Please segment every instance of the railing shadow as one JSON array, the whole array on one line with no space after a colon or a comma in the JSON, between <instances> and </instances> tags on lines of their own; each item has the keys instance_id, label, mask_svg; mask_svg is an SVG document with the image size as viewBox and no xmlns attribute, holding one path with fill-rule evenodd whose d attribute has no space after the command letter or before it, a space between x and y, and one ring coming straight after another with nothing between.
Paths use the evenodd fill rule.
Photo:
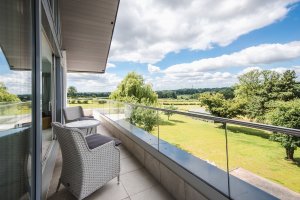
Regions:
<instances>
[{"instance_id":1,"label":"railing shadow","mask_svg":"<svg viewBox=\"0 0 300 200\"><path fill-rule=\"evenodd\" d=\"M294 160L292 164L295 165L300 168L300 157L296 158L294 158Z\"/></svg>"},{"instance_id":2,"label":"railing shadow","mask_svg":"<svg viewBox=\"0 0 300 200\"><path fill-rule=\"evenodd\" d=\"M248 135L257 136L265 139L269 139L270 135L271 134L265 131L260 130L246 127L237 126L227 125L227 130L228 130L234 133L239 133ZM225 128L222 126L218 127L221 128Z\"/></svg>"},{"instance_id":3,"label":"railing shadow","mask_svg":"<svg viewBox=\"0 0 300 200\"><path fill-rule=\"evenodd\" d=\"M159 125L165 126L163 125L171 126L175 126L177 122L178 123L187 123L185 121L179 120L171 120L173 119L168 120L160 119L159 121Z\"/></svg>"}]
</instances>

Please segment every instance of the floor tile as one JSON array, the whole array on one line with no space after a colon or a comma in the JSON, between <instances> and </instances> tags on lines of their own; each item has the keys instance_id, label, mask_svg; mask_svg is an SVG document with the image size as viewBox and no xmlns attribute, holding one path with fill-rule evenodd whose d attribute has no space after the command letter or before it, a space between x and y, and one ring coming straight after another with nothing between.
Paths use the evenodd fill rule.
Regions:
<instances>
[{"instance_id":1,"label":"floor tile","mask_svg":"<svg viewBox=\"0 0 300 200\"><path fill-rule=\"evenodd\" d=\"M57 193L55 192L46 199L50 200L76 200L76 198L66 189L62 186L61 187L61 188Z\"/></svg>"},{"instance_id":2,"label":"floor tile","mask_svg":"<svg viewBox=\"0 0 300 200\"><path fill-rule=\"evenodd\" d=\"M121 159L120 167L121 165L121 170L120 174L123 175L121 174L126 174L126 173L134 171L139 169L143 167L142 166L135 158L131 157L126 157L128 158Z\"/></svg>"},{"instance_id":3,"label":"floor tile","mask_svg":"<svg viewBox=\"0 0 300 200\"><path fill-rule=\"evenodd\" d=\"M173 198L163 189L161 185L157 185L155 186L150 188L146 190L131 196L130 195L131 200L154 200L152 199L159 200L172 200Z\"/></svg>"},{"instance_id":4,"label":"floor tile","mask_svg":"<svg viewBox=\"0 0 300 200\"><path fill-rule=\"evenodd\" d=\"M132 157L132 154L131 154L122 146L119 147L121 154L120 155L120 159L129 158L127 157Z\"/></svg>"},{"instance_id":5,"label":"floor tile","mask_svg":"<svg viewBox=\"0 0 300 200\"><path fill-rule=\"evenodd\" d=\"M128 197L128 195L122 184L117 184L117 179L115 178L109 182L101 188L95 192L90 196L87 198L85 199L88 200L120 200Z\"/></svg>"},{"instance_id":6,"label":"floor tile","mask_svg":"<svg viewBox=\"0 0 300 200\"><path fill-rule=\"evenodd\" d=\"M132 172L121 175L121 181L125 188L128 194L131 195L141 192L157 184L158 184L150 174L143 168Z\"/></svg>"}]
</instances>

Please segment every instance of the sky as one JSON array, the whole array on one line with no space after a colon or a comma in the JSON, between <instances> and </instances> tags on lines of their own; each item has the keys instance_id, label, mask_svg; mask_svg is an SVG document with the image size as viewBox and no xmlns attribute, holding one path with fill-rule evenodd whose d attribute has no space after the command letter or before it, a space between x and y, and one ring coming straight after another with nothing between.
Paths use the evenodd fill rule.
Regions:
<instances>
[{"instance_id":1,"label":"sky","mask_svg":"<svg viewBox=\"0 0 300 200\"><path fill-rule=\"evenodd\" d=\"M105 92L114 90L127 73L134 71L142 75L147 83L151 84L155 90L190 88L220 87L231 86L237 83L238 76L253 69L268 69L277 71L281 73L289 69L295 70L300 78L300 0L226 0L222 1L212 0L145 0L141 1L133 0L121 1L105 74L90 74L68 73L67 78L68 86L75 86L79 92ZM2 65L0 50L0 65Z\"/></svg>"}]
</instances>

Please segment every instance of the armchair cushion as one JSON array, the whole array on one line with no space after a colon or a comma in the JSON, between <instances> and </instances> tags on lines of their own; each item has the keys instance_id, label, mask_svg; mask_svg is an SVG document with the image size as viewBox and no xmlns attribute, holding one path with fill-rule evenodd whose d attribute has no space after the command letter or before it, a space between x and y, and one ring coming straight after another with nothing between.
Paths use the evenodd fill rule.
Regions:
<instances>
[{"instance_id":1,"label":"armchair cushion","mask_svg":"<svg viewBox=\"0 0 300 200\"><path fill-rule=\"evenodd\" d=\"M121 141L115 138L106 136L99 134L92 134L94 135L90 135L85 138L88 145L89 149L93 149L104 144L113 140L115 141L115 145L118 146L121 144Z\"/></svg>"}]
</instances>

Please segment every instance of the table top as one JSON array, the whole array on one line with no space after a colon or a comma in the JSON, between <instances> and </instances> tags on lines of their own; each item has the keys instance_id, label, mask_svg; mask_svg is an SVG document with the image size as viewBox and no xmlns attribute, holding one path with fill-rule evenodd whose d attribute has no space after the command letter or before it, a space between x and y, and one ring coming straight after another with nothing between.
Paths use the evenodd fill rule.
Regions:
<instances>
[{"instance_id":1,"label":"table top","mask_svg":"<svg viewBox=\"0 0 300 200\"><path fill-rule=\"evenodd\" d=\"M90 120L84 120L76 121L68 123L65 124L66 127L71 128L90 128L100 125L100 121L92 119Z\"/></svg>"}]
</instances>

